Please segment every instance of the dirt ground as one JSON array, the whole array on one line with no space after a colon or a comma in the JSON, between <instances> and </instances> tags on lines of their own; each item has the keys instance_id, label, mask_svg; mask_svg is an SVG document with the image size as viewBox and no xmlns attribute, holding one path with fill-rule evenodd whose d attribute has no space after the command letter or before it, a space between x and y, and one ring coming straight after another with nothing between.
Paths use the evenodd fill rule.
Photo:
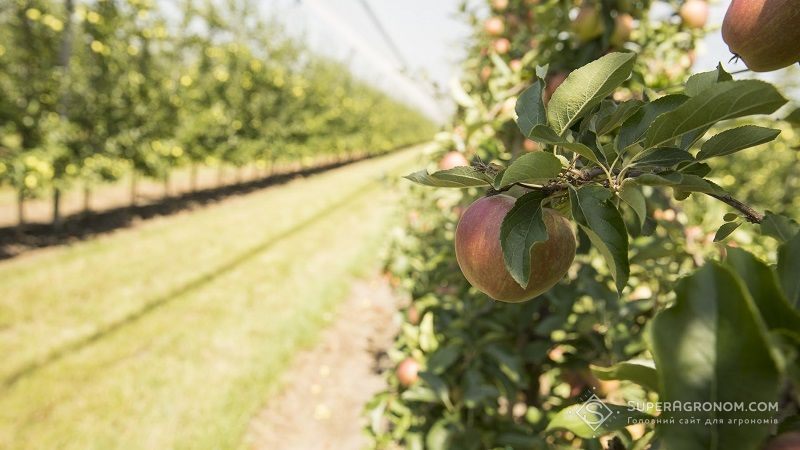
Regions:
<instances>
[{"instance_id":1,"label":"dirt ground","mask_svg":"<svg viewBox=\"0 0 800 450\"><path fill-rule=\"evenodd\" d=\"M386 386L378 369L385 364L380 355L389 347L399 327L399 319L396 314L397 300L386 281L376 276L372 280L359 282L354 286L349 299L340 305L330 327L322 333L317 346L299 355L284 375L282 391L268 399L264 408L252 422L246 440L248 448L268 450L347 450L364 448L370 443L363 431L365 420L362 416L363 406L372 395Z\"/></svg>"}]
</instances>

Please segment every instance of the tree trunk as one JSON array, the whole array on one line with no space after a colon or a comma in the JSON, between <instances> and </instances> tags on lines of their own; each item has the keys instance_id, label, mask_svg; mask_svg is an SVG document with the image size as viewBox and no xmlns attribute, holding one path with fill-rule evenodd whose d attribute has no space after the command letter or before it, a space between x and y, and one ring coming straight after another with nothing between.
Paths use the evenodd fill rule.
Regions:
<instances>
[{"instance_id":1,"label":"tree trunk","mask_svg":"<svg viewBox=\"0 0 800 450\"><path fill-rule=\"evenodd\" d=\"M22 189L18 190L17 205L18 228L23 229L26 223L24 211L25 201L25 196L24 192Z\"/></svg>"},{"instance_id":2,"label":"tree trunk","mask_svg":"<svg viewBox=\"0 0 800 450\"><path fill-rule=\"evenodd\" d=\"M91 197L91 190L87 183L84 187L83 192L83 209L82 207L83 214L88 215L91 211L91 203L90 205Z\"/></svg>"},{"instance_id":3,"label":"tree trunk","mask_svg":"<svg viewBox=\"0 0 800 450\"><path fill-rule=\"evenodd\" d=\"M61 70L62 79L61 82L61 93L58 106L58 112L62 119L66 119L69 106L69 66L72 50L72 16L74 12L74 4L73 0L65 0L66 20L64 24L63 33L58 55L58 64ZM52 226L55 230L59 230L62 225L61 202L61 189L54 186L52 196ZM63 175L62 171L58 170L56 174L56 180L60 179Z\"/></svg>"},{"instance_id":4,"label":"tree trunk","mask_svg":"<svg viewBox=\"0 0 800 450\"><path fill-rule=\"evenodd\" d=\"M54 187L52 194L52 226L55 230L59 230L62 226L61 207L61 191L58 187Z\"/></svg>"},{"instance_id":5,"label":"tree trunk","mask_svg":"<svg viewBox=\"0 0 800 450\"><path fill-rule=\"evenodd\" d=\"M134 171L131 175L130 190L130 206L132 207L136 206L137 202L137 179L136 174Z\"/></svg>"},{"instance_id":6,"label":"tree trunk","mask_svg":"<svg viewBox=\"0 0 800 450\"><path fill-rule=\"evenodd\" d=\"M164 185L164 198L167 199L170 197L170 174L166 173L164 177L163 183Z\"/></svg>"},{"instance_id":7,"label":"tree trunk","mask_svg":"<svg viewBox=\"0 0 800 450\"><path fill-rule=\"evenodd\" d=\"M194 193L198 190L197 189L198 168L196 163L192 163L190 170L190 192Z\"/></svg>"}]
</instances>

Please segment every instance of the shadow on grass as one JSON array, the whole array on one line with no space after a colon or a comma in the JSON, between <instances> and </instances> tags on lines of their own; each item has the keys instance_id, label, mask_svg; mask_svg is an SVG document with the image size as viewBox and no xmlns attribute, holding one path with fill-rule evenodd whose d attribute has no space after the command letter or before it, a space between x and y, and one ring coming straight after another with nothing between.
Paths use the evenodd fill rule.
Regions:
<instances>
[{"instance_id":1,"label":"shadow on grass","mask_svg":"<svg viewBox=\"0 0 800 450\"><path fill-rule=\"evenodd\" d=\"M24 365L7 376L2 381L2 387L6 389L10 388L23 378L29 376L68 355L102 339L136 322L162 307L183 296L199 289L231 271L281 241L301 232L355 200L365 195L370 191L369 187L381 180L374 180L362 185L352 193L344 196L342 200L332 203L303 221L249 249L240 253L226 262L196 277L192 280L158 297L147 303L140 308L115 321L104 325L96 331L86 336L77 339L53 350L41 358Z\"/></svg>"}]
</instances>

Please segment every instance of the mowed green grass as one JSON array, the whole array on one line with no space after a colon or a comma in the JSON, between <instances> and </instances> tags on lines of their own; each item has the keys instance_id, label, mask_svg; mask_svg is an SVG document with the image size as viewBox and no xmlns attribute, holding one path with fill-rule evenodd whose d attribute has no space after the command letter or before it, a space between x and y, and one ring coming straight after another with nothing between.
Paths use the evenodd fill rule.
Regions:
<instances>
[{"instance_id":1,"label":"mowed green grass","mask_svg":"<svg viewBox=\"0 0 800 450\"><path fill-rule=\"evenodd\" d=\"M0 263L0 448L28 449L165 449L169 448L220 449L239 447L248 422L276 385L280 373L298 349L310 344L348 290L349 281L360 271L375 267L394 218L398 199L390 180L414 166L420 152L416 149L360 163L237 198L201 210L152 221L135 228L72 246L44 251Z\"/></svg>"}]
</instances>

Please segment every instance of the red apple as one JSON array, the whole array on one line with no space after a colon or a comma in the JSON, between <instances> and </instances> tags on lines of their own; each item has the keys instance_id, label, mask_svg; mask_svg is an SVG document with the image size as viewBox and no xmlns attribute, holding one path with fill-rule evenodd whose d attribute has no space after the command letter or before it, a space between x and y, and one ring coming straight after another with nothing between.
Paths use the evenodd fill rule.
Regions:
<instances>
[{"instance_id":1,"label":"red apple","mask_svg":"<svg viewBox=\"0 0 800 450\"><path fill-rule=\"evenodd\" d=\"M544 94L544 102L548 103L553 94L558 87L567 79L568 73L566 72L558 72L548 75Z\"/></svg>"},{"instance_id":2,"label":"red apple","mask_svg":"<svg viewBox=\"0 0 800 450\"><path fill-rule=\"evenodd\" d=\"M439 162L439 166L440 170L447 170L462 166L468 166L469 162L463 154L457 151L453 150L445 154Z\"/></svg>"},{"instance_id":3,"label":"red apple","mask_svg":"<svg viewBox=\"0 0 800 450\"><path fill-rule=\"evenodd\" d=\"M406 312L407 316L407 319L410 324L415 325L419 324L420 318L419 310L417 309L416 305L412 304L408 308Z\"/></svg>"},{"instance_id":4,"label":"red apple","mask_svg":"<svg viewBox=\"0 0 800 450\"><path fill-rule=\"evenodd\" d=\"M601 17L594 5L588 4L584 4L580 9L578 14L571 25L572 30L581 42L586 42L598 37L604 32L604 26Z\"/></svg>"},{"instance_id":5,"label":"red apple","mask_svg":"<svg viewBox=\"0 0 800 450\"><path fill-rule=\"evenodd\" d=\"M782 434L770 440L763 450L800 450L800 432L794 431Z\"/></svg>"},{"instance_id":6,"label":"red apple","mask_svg":"<svg viewBox=\"0 0 800 450\"><path fill-rule=\"evenodd\" d=\"M722 36L732 52L743 60L749 69L758 72L772 71L793 65L800 60L800 4L795 0L733 0L726 14L722 28Z\"/></svg>"},{"instance_id":7,"label":"red apple","mask_svg":"<svg viewBox=\"0 0 800 450\"><path fill-rule=\"evenodd\" d=\"M484 25L484 29L486 33L492 36L498 36L502 34L505 29L505 25L503 21L500 17L491 17L485 21Z\"/></svg>"},{"instance_id":8,"label":"red apple","mask_svg":"<svg viewBox=\"0 0 800 450\"><path fill-rule=\"evenodd\" d=\"M540 150L540 148L539 144L535 141L528 139L526 139L523 144L524 151L531 152Z\"/></svg>"},{"instance_id":9,"label":"red apple","mask_svg":"<svg viewBox=\"0 0 800 450\"><path fill-rule=\"evenodd\" d=\"M413 384L419 379L418 373L420 369L420 365L417 361L410 357L408 357L399 364L396 369L396 374L401 385L405 387L411 386Z\"/></svg>"},{"instance_id":10,"label":"red apple","mask_svg":"<svg viewBox=\"0 0 800 450\"><path fill-rule=\"evenodd\" d=\"M535 244L531 252L531 264L530 279L527 287L523 288L515 282L506 268L500 243L500 227L505 216L517 200L504 194L480 198L472 204L461 217L456 230L455 243L457 261L464 275L471 285L497 300L514 303L530 300L548 290L561 280L568 270L575 256L576 242L574 234L568 221L551 209L544 209L543 218L549 236L546 241Z\"/></svg>"},{"instance_id":11,"label":"red apple","mask_svg":"<svg viewBox=\"0 0 800 450\"><path fill-rule=\"evenodd\" d=\"M488 66L484 66L481 70L480 75L481 81L485 82L491 77L492 73L492 68Z\"/></svg>"},{"instance_id":12,"label":"red apple","mask_svg":"<svg viewBox=\"0 0 800 450\"><path fill-rule=\"evenodd\" d=\"M507 8L509 4L509 0L492 0L492 6L495 10L499 11L503 11Z\"/></svg>"},{"instance_id":13,"label":"red apple","mask_svg":"<svg viewBox=\"0 0 800 450\"><path fill-rule=\"evenodd\" d=\"M702 28L706 25L709 15L709 7L705 0L688 0L680 7L679 14L684 24L688 27L697 29Z\"/></svg>"},{"instance_id":14,"label":"red apple","mask_svg":"<svg viewBox=\"0 0 800 450\"><path fill-rule=\"evenodd\" d=\"M502 55L507 53L511 50L511 45L510 41L506 38L501 38L494 41L492 45L495 52Z\"/></svg>"}]
</instances>

